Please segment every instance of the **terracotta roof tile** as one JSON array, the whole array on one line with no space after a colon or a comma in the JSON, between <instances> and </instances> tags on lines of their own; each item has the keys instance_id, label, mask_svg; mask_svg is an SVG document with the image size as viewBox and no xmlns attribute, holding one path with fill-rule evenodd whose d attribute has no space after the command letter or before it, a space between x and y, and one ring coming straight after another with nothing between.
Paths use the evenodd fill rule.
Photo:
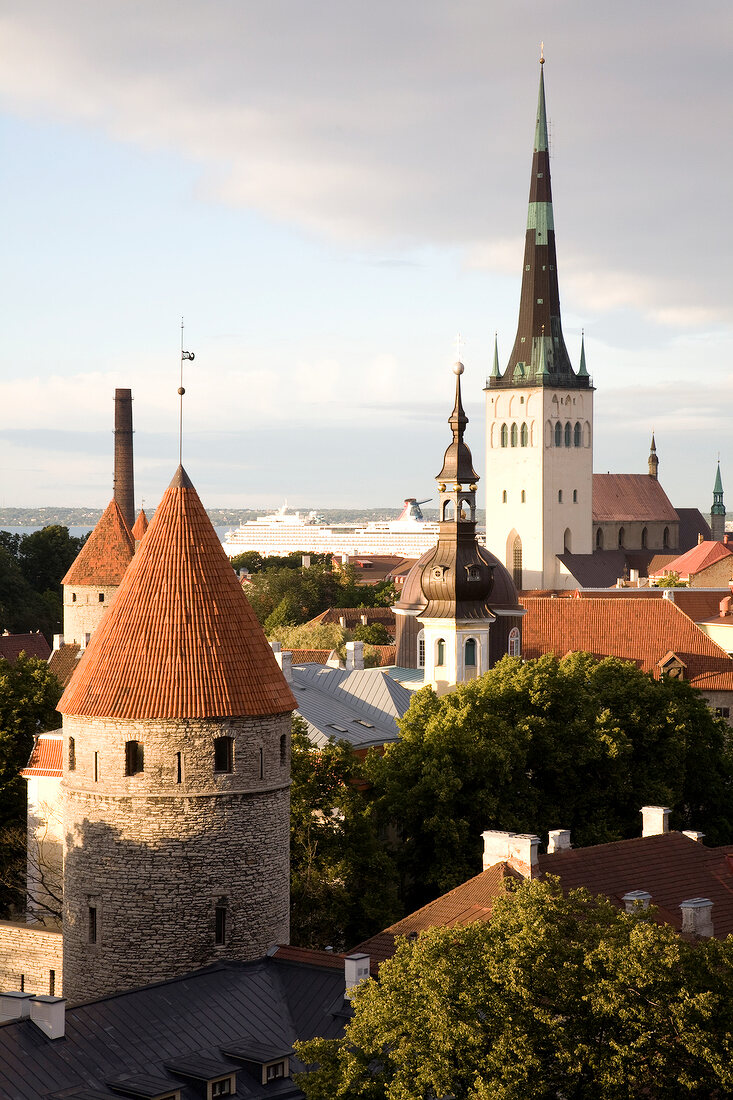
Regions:
<instances>
[{"instance_id":1,"label":"terracotta roof tile","mask_svg":"<svg viewBox=\"0 0 733 1100\"><path fill-rule=\"evenodd\" d=\"M291 651L293 665L308 664L326 664L332 651L331 649L297 649Z\"/></svg>"},{"instance_id":2,"label":"terracotta roof tile","mask_svg":"<svg viewBox=\"0 0 733 1100\"><path fill-rule=\"evenodd\" d=\"M733 558L733 550L723 543L718 541L703 541L686 552L670 561L661 569L657 575L662 575L668 572L673 572L686 577L700 572L711 565L725 558Z\"/></svg>"},{"instance_id":3,"label":"terracotta roof tile","mask_svg":"<svg viewBox=\"0 0 733 1100\"><path fill-rule=\"evenodd\" d=\"M597 522L646 520L651 521L678 522L678 516L658 480L647 474L593 474L593 521Z\"/></svg>"},{"instance_id":4,"label":"terracotta roof tile","mask_svg":"<svg viewBox=\"0 0 733 1100\"><path fill-rule=\"evenodd\" d=\"M15 663L22 652L29 657L36 657L47 662L51 651L50 647L44 635L39 632L22 634L0 634L0 658L4 658L11 663Z\"/></svg>"},{"instance_id":5,"label":"terracotta roof tile","mask_svg":"<svg viewBox=\"0 0 733 1100\"><path fill-rule=\"evenodd\" d=\"M134 554L134 540L118 505L113 498L62 581L62 585L119 585Z\"/></svg>"},{"instance_id":6,"label":"terracotta roof tile","mask_svg":"<svg viewBox=\"0 0 733 1100\"><path fill-rule=\"evenodd\" d=\"M632 661L645 671L659 675L658 662L671 650L686 664L686 677L692 685L704 691L733 691L733 661L719 646L703 633L675 603L666 599L613 599L598 597L575 599L522 598L520 602L528 610L523 622L523 657L534 658L550 652L562 657L570 652L587 651L597 657L613 656Z\"/></svg>"},{"instance_id":7,"label":"terracotta roof tile","mask_svg":"<svg viewBox=\"0 0 733 1100\"><path fill-rule=\"evenodd\" d=\"M294 711L296 703L199 498L183 467L179 467L105 617L95 632L58 707L63 714L127 718L206 717L265 715Z\"/></svg>"},{"instance_id":8,"label":"terracotta roof tile","mask_svg":"<svg viewBox=\"0 0 733 1100\"><path fill-rule=\"evenodd\" d=\"M135 541L140 541L148 528L149 522L144 509L141 509L132 528L131 533Z\"/></svg>"},{"instance_id":9,"label":"terracotta roof tile","mask_svg":"<svg viewBox=\"0 0 733 1100\"><path fill-rule=\"evenodd\" d=\"M57 678L63 689L67 686L78 665L81 654L81 646L77 643L66 643L53 651L48 661L49 669Z\"/></svg>"},{"instance_id":10,"label":"terracotta roof tile","mask_svg":"<svg viewBox=\"0 0 733 1100\"><path fill-rule=\"evenodd\" d=\"M352 629L363 624L362 620L366 617L366 625L380 623L393 634L396 629L396 616L390 607L360 607L358 608L329 608L309 621L308 625L324 623L329 624L339 624L342 617L344 619L346 629Z\"/></svg>"},{"instance_id":11,"label":"terracotta roof tile","mask_svg":"<svg viewBox=\"0 0 733 1100\"><path fill-rule=\"evenodd\" d=\"M31 778L40 776L61 778L62 772L63 736L62 731L41 734L37 737L28 763L25 768L21 770L20 775L26 778Z\"/></svg>"}]
</instances>

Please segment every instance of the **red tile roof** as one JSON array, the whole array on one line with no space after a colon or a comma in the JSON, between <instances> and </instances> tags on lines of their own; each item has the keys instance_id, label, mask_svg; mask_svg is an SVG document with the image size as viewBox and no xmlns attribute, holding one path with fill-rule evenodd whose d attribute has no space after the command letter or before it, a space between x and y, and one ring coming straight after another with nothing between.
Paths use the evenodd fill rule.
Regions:
<instances>
[{"instance_id":1,"label":"red tile roof","mask_svg":"<svg viewBox=\"0 0 733 1100\"><path fill-rule=\"evenodd\" d=\"M332 651L331 649L297 649L291 651L293 665L308 664L326 664Z\"/></svg>"},{"instance_id":2,"label":"red tile roof","mask_svg":"<svg viewBox=\"0 0 733 1100\"><path fill-rule=\"evenodd\" d=\"M647 474L593 474L593 522L626 521L653 521L678 522L678 516L658 480Z\"/></svg>"},{"instance_id":3,"label":"red tile roof","mask_svg":"<svg viewBox=\"0 0 733 1100\"><path fill-rule=\"evenodd\" d=\"M395 664L396 656L396 645L373 645L370 643L366 643L371 651L374 651L379 658L379 667L387 667Z\"/></svg>"},{"instance_id":4,"label":"red tile roof","mask_svg":"<svg viewBox=\"0 0 733 1100\"><path fill-rule=\"evenodd\" d=\"M343 617L346 629L352 629L362 624L362 618L365 617L367 626L376 623L382 623L388 631L394 634L396 627L396 618L394 612L389 607L360 607L356 608L329 608L309 621L308 625L324 623L331 624L338 624Z\"/></svg>"},{"instance_id":5,"label":"red tile roof","mask_svg":"<svg viewBox=\"0 0 733 1100\"><path fill-rule=\"evenodd\" d=\"M147 529L149 524L145 511L142 508L136 519L131 532L134 540L137 541L141 540Z\"/></svg>"},{"instance_id":6,"label":"red tile roof","mask_svg":"<svg viewBox=\"0 0 733 1100\"><path fill-rule=\"evenodd\" d=\"M675 603L666 599L610 599L602 597L569 599L524 598L519 601L528 610L523 622L522 650L524 658L534 658L550 652L561 658L569 652L586 651L597 657L613 656L632 661L645 671L659 676L658 662L671 650L686 664L686 678L696 687L704 691L733 691L733 661L718 645L705 635Z\"/></svg>"},{"instance_id":7,"label":"red tile roof","mask_svg":"<svg viewBox=\"0 0 733 1100\"><path fill-rule=\"evenodd\" d=\"M587 592L579 589L576 593L560 593L560 596L572 595L579 598L630 599L669 599L694 622L701 622L718 617L721 600L731 594L728 589L683 588L664 589L656 587L636 588L626 588Z\"/></svg>"},{"instance_id":8,"label":"red tile roof","mask_svg":"<svg viewBox=\"0 0 733 1100\"><path fill-rule=\"evenodd\" d=\"M67 686L73 674L76 670L81 653L81 646L76 643L65 643L53 652L48 660L49 669L57 678L63 689Z\"/></svg>"},{"instance_id":9,"label":"red tile roof","mask_svg":"<svg viewBox=\"0 0 733 1100\"><path fill-rule=\"evenodd\" d=\"M40 734L36 739L29 761L25 768L21 770L20 775L26 778L39 777L56 777L61 778L62 772L63 736L62 731Z\"/></svg>"},{"instance_id":10,"label":"red tile roof","mask_svg":"<svg viewBox=\"0 0 733 1100\"><path fill-rule=\"evenodd\" d=\"M183 467L179 467L105 617L95 632L58 707L63 714L129 718L178 718L266 715L293 711L297 705L199 498Z\"/></svg>"},{"instance_id":11,"label":"red tile roof","mask_svg":"<svg viewBox=\"0 0 733 1100\"><path fill-rule=\"evenodd\" d=\"M687 577L700 572L711 565L725 558L733 558L733 550L724 543L717 541L703 541L685 553L665 564L656 575L661 576L669 572L675 572L681 577Z\"/></svg>"},{"instance_id":12,"label":"red tile roof","mask_svg":"<svg viewBox=\"0 0 733 1100\"><path fill-rule=\"evenodd\" d=\"M119 585L128 566L134 555L134 540L118 505L114 498L107 507L82 549L62 581L62 585Z\"/></svg>"},{"instance_id":13,"label":"red tile roof","mask_svg":"<svg viewBox=\"0 0 733 1100\"><path fill-rule=\"evenodd\" d=\"M15 663L22 652L29 657L36 657L47 662L51 649L44 635L39 632L23 634L13 634L5 633L0 635L0 657L5 659L11 663Z\"/></svg>"}]
</instances>

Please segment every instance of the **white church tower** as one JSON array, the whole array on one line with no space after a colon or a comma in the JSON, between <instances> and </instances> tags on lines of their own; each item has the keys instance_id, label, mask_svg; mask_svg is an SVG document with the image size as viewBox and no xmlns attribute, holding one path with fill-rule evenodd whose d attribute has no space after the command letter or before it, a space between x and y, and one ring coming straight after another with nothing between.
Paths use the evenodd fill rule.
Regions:
<instances>
[{"instance_id":1,"label":"white church tower","mask_svg":"<svg viewBox=\"0 0 733 1100\"><path fill-rule=\"evenodd\" d=\"M505 561L518 589L575 588L576 584L557 556L592 553L593 387L587 371L583 346L578 371L573 370L562 334L551 188L543 73L541 68L518 329L509 362L502 374L495 346L493 369L486 386L487 431L486 504L486 528L492 541L489 548Z\"/></svg>"}]
</instances>

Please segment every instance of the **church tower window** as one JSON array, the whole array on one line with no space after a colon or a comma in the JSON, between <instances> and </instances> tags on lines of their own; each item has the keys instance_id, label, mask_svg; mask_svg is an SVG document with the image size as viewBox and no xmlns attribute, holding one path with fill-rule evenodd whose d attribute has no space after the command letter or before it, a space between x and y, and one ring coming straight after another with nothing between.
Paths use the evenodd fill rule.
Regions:
<instances>
[{"instance_id":1,"label":"church tower window","mask_svg":"<svg viewBox=\"0 0 733 1100\"><path fill-rule=\"evenodd\" d=\"M505 422L501 427L500 439L501 447L505 449L508 445L508 428Z\"/></svg>"},{"instance_id":2,"label":"church tower window","mask_svg":"<svg viewBox=\"0 0 733 1100\"><path fill-rule=\"evenodd\" d=\"M508 498L507 497L507 491L503 489L502 494L502 503L506 503Z\"/></svg>"},{"instance_id":3,"label":"church tower window","mask_svg":"<svg viewBox=\"0 0 733 1100\"><path fill-rule=\"evenodd\" d=\"M441 638L437 641L436 650L436 666L444 666L446 662L446 645L445 640Z\"/></svg>"},{"instance_id":4,"label":"church tower window","mask_svg":"<svg viewBox=\"0 0 733 1100\"><path fill-rule=\"evenodd\" d=\"M476 656L476 639L470 638L466 640L464 653L465 663L466 667L475 667L477 663Z\"/></svg>"},{"instance_id":5,"label":"church tower window","mask_svg":"<svg viewBox=\"0 0 733 1100\"><path fill-rule=\"evenodd\" d=\"M555 447L562 447L562 426L559 421L555 423L554 436Z\"/></svg>"},{"instance_id":6,"label":"church tower window","mask_svg":"<svg viewBox=\"0 0 733 1100\"><path fill-rule=\"evenodd\" d=\"M511 447L517 447L518 443L518 433L517 424L513 423L511 427Z\"/></svg>"},{"instance_id":7,"label":"church tower window","mask_svg":"<svg viewBox=\"0 0 733 1100\"><path fill-rule=\"evenodd\" d=\"M224 946L227 941L227 898L221 898L216 902L215 909L215 944L218 946Z\"/></svg>"},{"instance_id":8,"label":"church tower window","mask_svg":"<svg viewBox=\"0 0 733 1100\"><path fill-rule=\"evenodd\" d=\"M663 546L665 549L669 547L669 528L665 526L663 533Z\"/></svg>"},{"instance_id":9,"label":"church tower window","mask_svg":"<svg viewBox=\"0 0 733 1100\"><path fill-rule=\"evenodd\" d=\"M578 493L577 489L573 489L573 502L577 504L578 498Z\"/></svg>"},{"instance_id":10,"label":"church tower window","mask_svg":"<svg viewBox=\"0 0 733 1100\"><path fill-rule=\"evenodd\" d=\"M641 533L641 545L642 549L647 549L648 543L648 528L644 527Z\"/></svg>"},{"instance_id":11,"label":"church tower window","mask_svg":"<svg viewBox=\"0 0 733 1100\"><path fill-rule=\"evenodd\" d=\"M572 439L572 430L570 422L566 422L564 430L564 444L568 449L571 445Z\"/></svg>"},{"instance_id":12,"label":"church tower window","mask_svg":"<svg viewBox=\"0 0 733 1100\"><path fill-rule=\"evenodd\" d=\"M521 641L520 632L517 627L513 627L509 633L508 642L508 656L517 657L521 655Z\"/></svg>"},{"instance_id":13,"label":"church tower window","mask_svg":"<svg viewBox=\"0 0 733 1100\"><path fill-rule=\"evenodd\" d=\"M525 490L521 490L521 502L524 503L526 502L526 492Z\"/></svg>"},{"instance_id":14,"label":"church tower window","mask_svg":"<svg viewBox=\"0 0 733 1100\"><path fill-rule=\"evenodd\" d=\"M68 771L74 771L76 767L75 746L75 740L73 736L70 735L68 745Z\"/></svg>"},{"instance_id":15,"label":"church tower window","mask_svg":"<svg viewBox=\"0 0 733 1100\"><path fill-rule=\"evenodd\" d=\"M563 496L562 495L562 489L561 489L559 490L558 491L558 503L562 503Z\"/></svg>"},{"instance_id":16,"label":"church tower window","mask_svg":"<svg viewBox=\"0 0 733 1100\"><path fill-rule=\"evenodd\" d=\"M625 532L624 528L620 526L618 534L618 548L620 549L624 548Z\"/></svg>"},{"instance_id":17,"label":"church tower window","mask_svg":"<svg viewBox=\"0 0 733 1100\"><path fill-rule=\"evenodd\" d=\"M523 422L521 426L520 435L520 442L522 447L528 447L528 430L526 422Z\"/></svg>"},{"instance_id":18,"label":"church tower window","mask_svg":"<svg viewBox=\"0 0 733 1100\"><path fill-rule=\"evenodd\" d=\"M425 668L425 637L424 630L421 630L418 635L417 642L417 668Z\"/></svg>"},{"instance_id":19,"label":"church tower window","mask_svg":"<svg viewBox=\"0 0 733 1100\"><path fill-rule=\"evenodd\" d=\"M522 544L520 536L518 534L514 540L513 549L513 577L514 583L517 589L522 589Z\"/></svg>"},{"instance_id":20,"label":"church tower window","mask_svg":"<svg viewBox=\"0 0 733 1100\"><path fill-rule=\"evenodd\" d=\"M576 422L574 426L574 435L573 439L574 447L578 448L581 447L582 439L582 432L580 422Z\"/></svg>"}]
</instances>

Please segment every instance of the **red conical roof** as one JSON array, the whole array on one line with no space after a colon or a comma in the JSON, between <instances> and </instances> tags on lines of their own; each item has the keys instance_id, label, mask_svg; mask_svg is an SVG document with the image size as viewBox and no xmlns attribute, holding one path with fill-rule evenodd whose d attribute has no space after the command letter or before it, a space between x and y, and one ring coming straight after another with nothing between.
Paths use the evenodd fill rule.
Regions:
<instances>
[{"instance_id":1,"label":"red conical roof","mask_svg":"<svg viewBox=\"0 0 733 1100\"><path fill-rule=\"evenodd\" d=\"M117 503L113 498L62 581L62 585L119 585L134 554L134 539Z\"/></svg>"},{"instance_id":2,"label":"red conical roof","mask_svg":"<svg viewBox=\"0 0 733 1100\"><path fill-rule=\"evenodd\" d=\"M129 718L209 718L231 716L264 716L292 711L297 705L199 498L183 467L179 467L123 580L113 604L101 622L59 704L59 711L68 715Z\"/></svg>"},{"instance_id":3,"label":"red conical roof","mask_svg":"<svg viewBox=\"0 0 733 1100\"><path fill-rule=\"evenodd\" d=\"M145 511L141 509L136 519L131 532L134 540L140 541L148 528L149 524Z\"/></svg>"}]
</instances>

